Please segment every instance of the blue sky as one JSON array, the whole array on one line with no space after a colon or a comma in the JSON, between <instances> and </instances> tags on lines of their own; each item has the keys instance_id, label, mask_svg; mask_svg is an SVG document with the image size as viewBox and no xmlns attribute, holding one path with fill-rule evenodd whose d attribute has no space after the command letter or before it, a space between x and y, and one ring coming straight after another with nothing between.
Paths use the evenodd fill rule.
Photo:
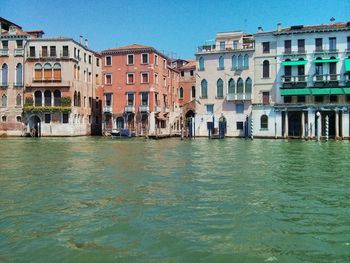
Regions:
<instances>
[{"instance_id":1,"label":"blue sky","mask_svg":"<svg viewBox=\"0 0 350 263\"><path fill-rule=\"evenodd\" d=\"M214 39L216 32L235 30L241 30L254 34L261 25L265 31L274 30L279 21L285 26L304 24L314 24L329 23L330 17L335 17L336 21L350 21L350 0L294 0L290 1L278 0L253 1L249 0L238 1L234 0L212 0L208 1L188 0L147 0L142 1L130 0L68 0L23 0L19 1L9 0L2 0L0 7L0 16L21 25L25 30L43 29L47 36L65 36L77 39L82 35L88 38L90 47L98 51L108 48L136 43L154 46L161 51L172 52L173 56L184 58L189 58L193 57L197 46L201 45L207 40Z\"/></svg>"}]
</instances>

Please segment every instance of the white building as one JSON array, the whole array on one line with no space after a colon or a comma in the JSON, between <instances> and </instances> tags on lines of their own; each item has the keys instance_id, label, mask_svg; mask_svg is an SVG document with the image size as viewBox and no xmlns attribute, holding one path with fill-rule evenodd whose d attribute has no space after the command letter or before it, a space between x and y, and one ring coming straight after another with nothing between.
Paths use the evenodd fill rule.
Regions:
<instances>
[{"instance_id":1,"label":"white building","mask_svg":"<svg viewBox=\"0 0 350 263\"><path fill-rule=\"evenodd\" d=\"M198 48L196 55L197 70L196 77L196 97L198 102L196 106L195 129L196 136L208 136L209 130L211 134L226 134L226 136L243 136L249 131L248 126L248 119L251 113L251 106L254 71L253 63L254 43L252 36L241 32L226 32L224 33L217 33L215 44L207 44Z\"/></svg>"}]
</instances>

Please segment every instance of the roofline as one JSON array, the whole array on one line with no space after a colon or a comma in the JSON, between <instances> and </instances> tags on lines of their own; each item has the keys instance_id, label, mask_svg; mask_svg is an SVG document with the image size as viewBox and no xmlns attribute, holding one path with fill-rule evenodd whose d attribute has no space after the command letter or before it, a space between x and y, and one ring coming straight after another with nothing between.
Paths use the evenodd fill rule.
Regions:
<instances>
[{"instance_id":1,"label":"roofline","mask_svg":"<svg viewBox=\"0 0 350 263\"><path fill-rule=\"evenodd\" d=\"M0 21L3 21L11 25L13 25L19 28L20 29L22 29L22 27L6 19L2 17L0 17Z\"/></svg>"},{"instance_id":2,"label":"roofline","mask_svg":"<svg viewBox=\"0 0 350 263\"><path fill-rule=\"evenodd\" d=\"M113 50L114 49L107 49L100 52L102 56L105 55L121 54L136 53L149 52L153 52L163 57L168 60L170 60L170 58L164 54L153 47L146 47L142 48L129 48Z\"/></svg>"}]
</instances>

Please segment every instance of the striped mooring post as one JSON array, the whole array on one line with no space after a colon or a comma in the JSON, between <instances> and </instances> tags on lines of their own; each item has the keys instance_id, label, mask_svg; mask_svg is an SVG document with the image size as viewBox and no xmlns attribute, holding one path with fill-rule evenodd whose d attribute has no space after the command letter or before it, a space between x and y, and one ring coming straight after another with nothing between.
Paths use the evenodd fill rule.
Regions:
<instances>
[{"instance_id":1,"label":"striped mooring post","mask_svg":"<svg viewBox=\"0 0 350 263\"><path fill-rule=\"evenodd\" d=\"M253 139L253 118L251 116L250 128L251 137L250 135L251 139L252 141Z\"/></svg>"},{"instance_id":2,"label":"striped mooring post","mask_svg":"<svg viewBox=\"0 0 350 263\"><path fill-rule=\"evenodd\" d=\"M329 117L330 116L326 115L325 122L325 129L326 141L328 141L329 137Z\"/></svg>"}]
</instances>

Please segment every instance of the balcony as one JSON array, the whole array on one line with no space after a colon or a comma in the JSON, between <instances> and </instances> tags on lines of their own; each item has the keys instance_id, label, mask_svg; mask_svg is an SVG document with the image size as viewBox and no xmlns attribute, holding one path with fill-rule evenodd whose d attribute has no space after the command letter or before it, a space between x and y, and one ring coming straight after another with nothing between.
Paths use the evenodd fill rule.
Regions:
<instances>
[{"instance_id":1,"label":"balcony","mask_svg":"<svg viewBox=\"0 0 350 263\"><path fill-rule=\"evenodd\" d=\"M125 106L125 112L128 113L134 113L135 111L135 106L133 105L129 105Z\"/></svg>"},{"instance_id":2,"label":"balcony","mask_svg":"<svg viewBox=\"0 0 350 263\"><path fill-rule=\"evenodd\" d=\"M231 93L227 94L226 99L228 101L236 101L247 100L251 100L251 93L242 93L230 94Z\"/></svg>"},{"instance_id":3,"label":"balcony","mask_svg":"<svg viewBox=\"0 0 350 263\"><path fill-rule=\"evenodd\" d=\"M161 112L161 107L156 105L155 107L155 111L156 113Z\"/></svg>"},{"instance_id":4,"label":"balcony","mask_svg":"<svg viewBox=\"0 0 350 263\"><path fill-rule=\"evenodd\" d=\"M255 46L255 43L253 42L248 42L244 43L240 43L240 44L229 47L226 45L223 47L219 45L214 44L210 45L204 45L197 47L197 53L213 53L218 52L216 53L223 52L241 51L248 50L254 50Z\"/></svg>"},{"instance_id":5,"label":"balcony","mask_svg":"<svg viewBox=\"0 0 350 263\"><path fill-rule=\"evenodd\" d=\"M18 82L20 83L13 83L13 87L16 88L23 88L24 84L23 86L23 82Z\"/></svg>"},{"instance_id":6,"label":"balcony","mask_svg":"<svg viewBox=\"0 0 350 263\"><path fill-rule=\"evenodd\" d=\"M315 48L317 49L313 51L315 52L313 52L315 56L318 55L323 55L321 54L325 55L332 54L336 54L340 51L337 49L327 49Z\"/></svg>"},{"instance_id":7,"label":"balcony","mask_svg":"<svg viewBox=\"0 0 350 263\"><path fill-rule=\"evenodd\" d=\"M300 56L306 56L306 52L305 49L298 49L297 51L287 50L286 49L283 53L283 56L287 57Z\"/></svg>"},{"instance_id":8,"label":"balcony","mask_svg":"<svg viewBox=\"0 0 350 263\"><path fill-rule=\"evenodd\" d=\"M335 87L339 86L340 74L328 74L326 75L314 75L313 78L313 82L315 87L325 87L323 86L331 87Z\"/></svg>"},{"instance_id":9,"label":"balcony","mask_svg":"<svg viewBox=\"0 0 350 263\"><path fill-rule=\"evenodd\" d=\"M22 48L18 48L14 50L14 56L23 56L24 54L24 49Z\"/></svg>"},{"instance_id":10,"label":"balcony","mask_svg":"<svg viewBox=\"0 0 350 263\"><path fill-rule=\"evenodd\" d=\"M44 79L46 80L40 79L33 79L32 82L26 83L26 86L31 87L45 87L50 88L50 87L54 88L55 87L69 87L72 85L70 81L62 81L62 79L59 80L55 79Z\"/></svg>"},{"instance_id":11,"label":"balcony","mask_svg":"<svg viewBox=\"0 0 350 263\"><path fill-rule=\"evenodd\" d=\"M33 82L45 82L49 83L54 82L58 83L56 82L60 82L63 80L60 78L45 78L39 79L33 78Z\"/></svg>"},{"instance_id":12,"label":"balcony","mask_svg":"<svg viewBox=\"0 0 350 263\"><path fill-rule=\"evenodd\" d=\"M282 87L285 88L303 88L307 86L307 80L308 76L306 75L300 75L298 76L282 76Z\"/></svg>"},{"instance_id":13,"label":"balcony","mask_svg":"<svg viewBox=\"0 0 350 263\"><path fill-rule=\"evenodd\" d=\"M246 65L242 66L244 65L240 66L235 66L231 68L231 71L235 71L235 70L239 71L240 70L244 70L249 69L249 66L244 66Z\"/></svg>"},{"instance_id":14,"label":"balcony","mask_svg":"<svg viewBox=\"0 0 350 263\"><path fill-rule=\"evenodd\" d=\"M0 82L0 89L7 89L8 87L8 83L6 82Z\"/></svg>"},{"instance_id":15,"label":"balcony","mask_svg":"<svg viewBox=\"0 0 350 263\"><path fill-rule=\"evenodd\" d=\"M112 110L112 106L104 106L103 108L103 112L106 113L112 113L113 111Z\"/></svg>"},{"instance_id":16,"label":"balcony","mask_svg":"<svg viewBox=\"0 0 350 263\"><path fill-rule=\"evenodd\" d=\"M9 56L9 50L7 49L0 49L0 56Z\"/></svg>"},{"instance_id":17,"label":"balcony","mask_svg":"<svg viewBox=\"0 0 350 263\"><path fill-rule=\"evenodd\" d=\"M65 59L63 58L69 59L69 52L67 51L61 51L60 54L60 58L62 58Z\"/></svg>"},{"instance_id":18,"label":"balcony","mask_svg":"<svg viewBox=\"0 0 350 263\"><path fill-rule=\"evenodd\" d=\"M140 105L139 108L139 112L149 112L149 106L147 105Z\"/></svg>"}]
</instances>

